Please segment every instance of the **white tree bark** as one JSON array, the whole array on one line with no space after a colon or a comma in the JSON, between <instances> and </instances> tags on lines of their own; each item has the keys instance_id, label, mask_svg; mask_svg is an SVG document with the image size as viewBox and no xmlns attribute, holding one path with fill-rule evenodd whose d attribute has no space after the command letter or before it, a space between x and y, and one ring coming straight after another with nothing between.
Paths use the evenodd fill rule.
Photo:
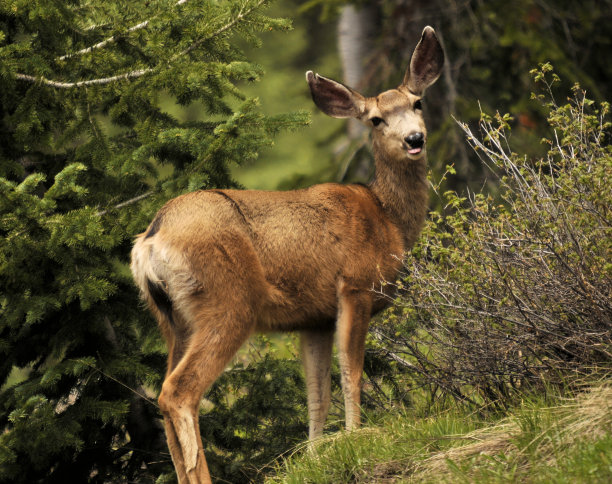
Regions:
<instances>
[{"instance_id":1,"label":"white tree bark","mask_svg":"<svg viewBox=\"0 0 612 484\"><path fill-rule=\"evenodd\" d=\"M375 6L363 6L358 8L353 5L348 5L342 8L338 24L338 48L343 70L343 77L345 84L359 91L365 90L369 86L363 86L362 82L364 75L364 66L372 54L376 31L377 10ZM366 128L358 121L350 119L348 125L348 136L352 140L362 137Z\"/></svg>"}]
</instances>

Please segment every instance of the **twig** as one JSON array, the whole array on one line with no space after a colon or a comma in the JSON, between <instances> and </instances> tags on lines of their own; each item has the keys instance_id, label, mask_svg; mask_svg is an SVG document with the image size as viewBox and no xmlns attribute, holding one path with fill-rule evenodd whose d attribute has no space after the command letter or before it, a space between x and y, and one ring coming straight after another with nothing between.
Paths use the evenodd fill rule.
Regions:
<instances>
[{"instance_id":1,"label":"twig","mask_svg":"<svg viewBox=\"0 0 612 484\"><path fill-rule=\"evenodd\" d=\"M461 401L466 401L471 404L476 405L475 401L460 392L459 390L447 385L442 381L415 365L409 362L400 356L384 347L383 350L386 354L388 356L402 366L421 374L433 381L441 387L452 394ZM381 342L384 338L391 339L375 328L374 328L369 331Z\"/></svg>"},{"instance_id":2,"label":"twig","mask_svg":"<svg viewBox=\"0 0 612 484\"><path fill-rule=\"evenodd\" d=\"M154 193L152 190L138 196L118 204L112 207L112 209L116 209L121 208L125 206L130 205L137 202L150 196ZM105 209L107 210L103 210L96 213L97 216L102 216L109 212L110 209Z\"/></svg>"},{"instance_id":3,"label":"twig","mask_svg":"<svg viewBox=\"0 0 612 484\"><path fill-rule=\"evenodd\" d=\"M157 403L138 391L114 377L104 372L95 366L90 364L86 361L81 359L73 359L69 361L71 361L83 364L88 367L95 371L96 371L105 377L111 380L130 391L139 397L155 407L159 409L159 405Z\"/></svg>"}]
</instances>

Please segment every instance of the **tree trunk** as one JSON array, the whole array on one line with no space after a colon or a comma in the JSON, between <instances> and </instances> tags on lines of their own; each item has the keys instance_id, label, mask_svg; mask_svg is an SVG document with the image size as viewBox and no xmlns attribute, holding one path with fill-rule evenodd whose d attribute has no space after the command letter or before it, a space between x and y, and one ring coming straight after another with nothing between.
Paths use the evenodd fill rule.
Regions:
<instances>
[{"instance_id":1,"label":"tree trunk","mask_svg":"<svg viewBox=\"0 0 612 484\"><path fill-rule=\"evenodd\" d=\"M371 5L359 7L348 5L342 8L338 24L338 48L342 66L344 83L360 92L369 87L362 85L365 64L372 56L378 13L376 7ZM355 139L361 137L365 130L362 124L355 120L351 119L348 124L348 138Z\"/></svg>"},{"instance_id":2,"label":"tree trunk","mask_svg":"<svg viewBox=\"0 0 612 484\"><path fill-rule=\"evenodd\" d=\"M378 11L375 5L360 6L346 5L342 9L338 23L338 49L343 71L343 80L345 84L367 95L367 90L373 87L364 85L365 67L373 55L377 33L378 17ZM347 143L343 144L338 150L343 161L338 178L340 182L349 178L358 181L365 181L372 169L372 163L371 156L366 156L363 149L366 144L368 130L362 123L354 119L349 119L347 125Z\"/></svg>"}]
</instances>

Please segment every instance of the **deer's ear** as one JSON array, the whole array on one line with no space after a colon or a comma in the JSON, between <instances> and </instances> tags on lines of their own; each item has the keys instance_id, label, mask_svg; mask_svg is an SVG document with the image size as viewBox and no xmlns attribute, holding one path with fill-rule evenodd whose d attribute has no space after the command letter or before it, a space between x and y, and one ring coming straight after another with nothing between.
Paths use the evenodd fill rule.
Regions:
<instances>
[{"instance_id":1,"label":"deer's ear","mask_svg":"<svg viewBox=\"0 0 612 484\"><path fill-rule=\"evenodd\" d=\"M361 94L338 82L313 73L311 70L306 73L306 79L310 88L313 100L318 107L324 112L330 116L340 118L354 117L358 118L363 114L365 107L365 99Z\"/></svg>"},{"instance_id":2,"label":"deer's ear","mask_svg":"<svg viewBox=\"0 0 612 484\"><path fill-rule=\"evenodd\" d=\"M413 94L422 95L424 91L438 79L441 73L444 62L444 52L436 36L434 29L430 26L426 26L423 31L422 36L413 53L411 60L410 65L405 74L402 86L408 88Z\"/></svg>"}]
</instances>

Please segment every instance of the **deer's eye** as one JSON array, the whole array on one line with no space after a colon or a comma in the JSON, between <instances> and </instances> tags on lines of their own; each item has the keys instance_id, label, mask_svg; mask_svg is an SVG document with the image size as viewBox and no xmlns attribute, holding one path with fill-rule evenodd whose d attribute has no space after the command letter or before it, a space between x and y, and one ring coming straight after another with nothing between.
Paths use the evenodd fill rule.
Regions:
<instances>
[{"instance_id":1,"label":"deer's eye","mask_svg":"<svg viewBox=\"0 0 612 484\"><path fill-rule=\"evenodd\" d=\"M417 110L422 110L422 104L421 100L417 100L414 104L414 109Z\"/></svg>"},{"instance_id":2,"label":"deer's eye","mask_svg":"<svg viewBox=\"0 0 612 484\"><path fill-rule=\"evenodd\" d=\"M370 119L370 120L375 127L380 125L380 124L385 121L382 118L378 117L374 117Z\"/></svg>"}]
</instances>

